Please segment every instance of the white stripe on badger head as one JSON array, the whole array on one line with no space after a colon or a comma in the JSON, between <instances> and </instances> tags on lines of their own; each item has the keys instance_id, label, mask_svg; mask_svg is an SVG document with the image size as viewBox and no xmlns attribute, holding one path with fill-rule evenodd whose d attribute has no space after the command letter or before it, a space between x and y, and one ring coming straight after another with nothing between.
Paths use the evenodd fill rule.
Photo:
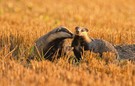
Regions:
<instances>
[{"instance_id":1,"label":"white stripe on badger head","mask_svg":"<svg viewBox=\"0 0 135 86\"><path fill-rule=\"evenodd\" d=\"M73 38L74 34L71 32L73 31L70 31L67 27L61 26L60 26L58 32L56 33L60 33L67 34L69 35L69 33L71 37L71 33ZM60 30L66 30L64 31L59 31ZM69 37L70 36L68 36L68 37Z\"/></svg>"},{"instance_id":2,"label":"white stripe on badger head","mask_svg":"<svg viewBox=\"0 0 135 86\"><path fill-rule=\"evenodd\" d=\"M51 42L57 39L64 38L70 38L71 36L71 35L65 32L59 32L57 33L51 34L46 40L47 42Z\"/></svg>"},{"instance_id":3,"label":"white stripe on badger head","mask_svg":"<svg viewBox=\"0 0 135 86\"><path fill-rule=\"evenodd\" d=\"M71 31L66 27L64 26L60 26L59 29L65 28L66 29L71 33L73 32Z\"/></svg>"},{"instance_id":4,"label":"white stripe on badger head","mask_svg":"<svg viewBox=\"0 0 135 86\"><path fill-rule=\"evenodd\" d=\"M67 29L69 32L73 34L71 30Z\"/></svg>"},{"instance_id":5,"label":"white stripe on badger head","mask_svg":"<svg viewBox=\"0 0 135 86\"><path fill-rule=\"evenodd\" d=\"M55 28L57 32L58 31L61 30L63 28L67 29L68 31L67 27L63 26L60 26Z\"/></svg>"}]
</instances>

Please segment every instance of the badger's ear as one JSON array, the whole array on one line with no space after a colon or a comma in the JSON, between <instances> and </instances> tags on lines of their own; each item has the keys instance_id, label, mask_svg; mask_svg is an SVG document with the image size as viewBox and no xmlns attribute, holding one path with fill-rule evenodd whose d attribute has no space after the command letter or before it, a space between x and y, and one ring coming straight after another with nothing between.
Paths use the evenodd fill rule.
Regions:
<instances>
[{"instance_id":1,"label":"badger's ear","mask_svg":"<svg viewBox=\"0 0 135 86\"><path fill-rule=\"evenodd\" d=\"M90 31L86 28L85 29L87 32Z\"/></svg>"},{"instance_id":2,"label":"badger's ear","mask_svg":"<svg viewBox=\"0 0 135 86\"><path fill-rule=\"evenodd\" d=\"M75 27L75 28L76 32L79 28L79 26Z\"/></svg>"}]
</instances>

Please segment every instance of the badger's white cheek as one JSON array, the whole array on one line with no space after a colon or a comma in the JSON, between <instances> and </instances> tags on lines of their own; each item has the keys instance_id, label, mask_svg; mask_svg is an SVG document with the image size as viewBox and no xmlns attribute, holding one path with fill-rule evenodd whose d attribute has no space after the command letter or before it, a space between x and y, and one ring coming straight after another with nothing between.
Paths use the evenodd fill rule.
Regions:
<instances>
[{"instance_id":1,"label":"badger's white cheek","mask_svg":"<svg viewBox=\"0 0 135 86\"><path fill-rule=\"evenodd\" d=\"M79 36L83 36L83 33L79 33Z\"/></svg>"},{"instance_id":2,"label":"badger's white cheek","mask_svg":"<svg viewBox=\"0 0 135 86\"><path fill-rule=\"evenodd\" d=\"M82 35L85 35L83 36L87 35L87 32L82 32Z\"/></svg>"}]
</instances>

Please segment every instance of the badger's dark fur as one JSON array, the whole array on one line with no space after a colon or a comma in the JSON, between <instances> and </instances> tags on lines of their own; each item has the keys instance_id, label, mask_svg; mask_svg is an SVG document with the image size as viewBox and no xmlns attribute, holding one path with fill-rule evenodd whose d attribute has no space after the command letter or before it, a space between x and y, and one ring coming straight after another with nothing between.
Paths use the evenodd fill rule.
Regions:
<instances>
[{"instance_id":1,"label":"badger's dark fur","mask_svg":"<svg viewBox=\"0 0 135 86\"><path fill-rule=\"evenodd\" d=\"M63 44L65 39L69 38L73 38L73 36L72 32L71 32L65 27L61 26L59 27L58 27L54 29L48 33L41 37L35 42L34 50L35 51L31 53L30 57L32 57L36 54L35 53L39 56L37 57L44 57L45 59L49 59L51 61L53 60L53 56L57 54L58 59L61 55L63 46Z\"/></svg>"},{"instance_id":2,"label":"badger's dark fur","mask_svg":"<svg viewBox=\"0 0 135 86\"><path fill-rule=\"evenodd\" d=\"M112 44L104 40L98 39L93 39L88 36L88 29L83 27L76 27L75 30L75 36L72 42L72 47L74 47L73 52L74 50L74 53L78 60L82 59L83 50L89 50L95 53L99 53L100 57L102 57L104 51L105 52L114 52L117 56L119 58L118 52L117 51Z\"/></svg>"},{"instance_id":3,"label":"badger's dark fur","mask_svg":"<svg viewBox=\"0 0 135 86\"><path fill-rule=\"evenodd\" d=\"M119 54L120 60L123 59L121 60L126 59L130 60L135 61L135 44L131 44L127 45L126 44L122 45L118 45L114 47L117 49L117 50Z\"/></svg>"}]
</instances>

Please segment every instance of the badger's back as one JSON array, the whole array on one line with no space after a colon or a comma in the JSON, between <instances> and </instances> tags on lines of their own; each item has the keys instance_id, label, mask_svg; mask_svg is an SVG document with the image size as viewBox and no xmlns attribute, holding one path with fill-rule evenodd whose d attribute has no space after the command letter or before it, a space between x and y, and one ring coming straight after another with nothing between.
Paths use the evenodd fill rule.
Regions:
<instances>
[{"instance_id":1,"label":"badger's back","mask_svg":"<svg viewBox=\"0 0 135 86\"><path fill-rule=\"evenodd\" d=\"M107 41L99 39L94 39L88 44L89 46L90 51L92 51L96 53L110 52L111 51L116 53L117 52L113 45Z\"/></svg>"},{"instance_id":2,"label":"badger's back","mask_svg":"<svg viewBox=\"0 0 135 86\"><path fill-rule=\"evenodd\" d=\"M135 60L135 44L131 44L127 45L118 45L114 47L117 49L117 50L119 54L120 59L124 59Z\"/></svg>"}]
</instances>

